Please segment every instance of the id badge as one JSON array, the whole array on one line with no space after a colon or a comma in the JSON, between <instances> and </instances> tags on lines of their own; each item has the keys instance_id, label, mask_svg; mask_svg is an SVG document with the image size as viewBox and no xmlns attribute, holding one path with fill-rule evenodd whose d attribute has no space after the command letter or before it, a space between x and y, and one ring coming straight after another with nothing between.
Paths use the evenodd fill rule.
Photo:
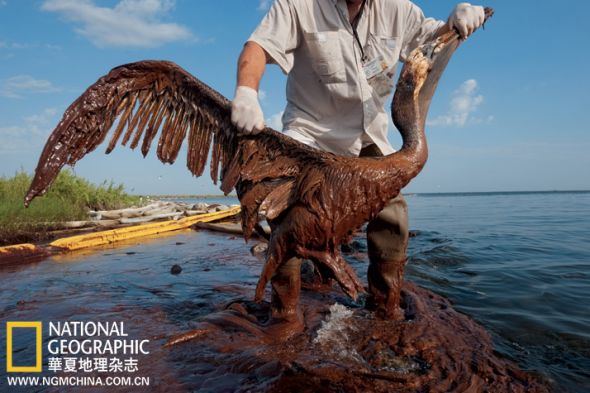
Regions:
<instances>
[{"instance_id":1,"label":"id badge","mask_svg":"<svg viewBox=\"0 0 590 393\"><path fill-rule=\"evenodd\" d=\"M388 66L384 59L382 55L378 55L378 56L364 63L363 67L367 80L371 79L377 75L386 71Z\"/></svg>"}]
</instances>

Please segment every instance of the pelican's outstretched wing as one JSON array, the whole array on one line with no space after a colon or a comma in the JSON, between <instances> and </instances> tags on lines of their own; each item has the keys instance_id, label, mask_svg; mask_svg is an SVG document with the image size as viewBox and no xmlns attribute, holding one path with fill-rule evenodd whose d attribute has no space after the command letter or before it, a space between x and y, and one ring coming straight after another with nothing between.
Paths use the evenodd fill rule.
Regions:
<instances>
[{"instance_id":1,"label":"pelican's outstretched wing","mask_svg":"<svg viewBox=\"0 0 590 393\"><path fill-rule=\"evenodd\" d=\"M35 196L44 194L65 164L72 165L103 142L112 127L117 124L105 152L109 154L119 141L133 149L140 144L143 155L147 154L159 131L157 155L163 163L174 163L184 140L188 134L188 149L187 166L193 175L202 176L211 149L211 177L216 184L219 176L222 180L221 188L227 195L235 186L243 206L243 224L247 236L251 233L261 204L272 217L277 217L288 205L300 167L299 162L313 160L314 151L268 128L258 135L242 136L237 134L230 120L231 105L227 99L175 64L167 61L142 61L116 67L92 85L68 108L47 142L40 158L33 181L25 198L27 206ZM221 166L221 177L217 174Z\"/></svg>"}]
</instances>

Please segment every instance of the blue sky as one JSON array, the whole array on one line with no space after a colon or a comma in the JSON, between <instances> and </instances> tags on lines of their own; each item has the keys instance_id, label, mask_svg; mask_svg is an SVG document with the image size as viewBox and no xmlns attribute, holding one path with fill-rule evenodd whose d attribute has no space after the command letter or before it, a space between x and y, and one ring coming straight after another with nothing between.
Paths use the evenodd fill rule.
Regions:
<instances>
[{"instance_id":1,"label":"blue sky","mask_svg":"<svg viewBox=\"0 0 590 393\"><path fill-rule=\"evenodd\" d=\"M588 94L590 87L587 18L590 13L590 1L500 1L488 0L485 5L495 7L496 14L483 31L478 31L458 50L440 84L431 107L427 131L430 149L429 161L421 174L406 188L406 192L445 192L590 189L590 110ZM228 97L233 97L237 58L244 42L268 9L270 1L252 0L195 1L191 0L29 0L0 0L0 176L10 176L20 169L32 172L46 139L68 105L94 81L117 65L145 59L167 59L175 62ZM119 147L107 157L102 146L77 164L74 172L97 183L107 180L124 183L129 191L142 194L220 194L208 177L192 178L181 158L172 166L163 166L152 153L144 160L139 152ZM267 123L274 125L285 104L284 91L285 78L276 66L269 66L261 87L263 94L262 105ZM456 2L439 0L415 1L428 16L445 20ZM390 138L395 147L401 142L392 127Z\"/></svg>"}]
</instances>

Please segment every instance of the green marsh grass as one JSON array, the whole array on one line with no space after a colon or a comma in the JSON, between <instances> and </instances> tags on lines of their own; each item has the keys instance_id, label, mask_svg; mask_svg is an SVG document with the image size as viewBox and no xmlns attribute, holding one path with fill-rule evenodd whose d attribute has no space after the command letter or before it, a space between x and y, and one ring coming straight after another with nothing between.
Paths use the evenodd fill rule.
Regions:
<instances>
[{"instance_id":1,"label":"green marsh grass","mask_svg":"<svg viewBox=\"0 0 590 393\"><path fill-rule=\"evenodd\" d=\"M11 244L19 242L41 240L47 239L47 230L59 229L59 223L75 220L83 220L88 219L88 210L105 210L121 208L140 204L141 200L139 196L133 196L126 193L123 185L116 185L112 182L104 182L99 185L95 185L84 179L75 175L69 170L64 170L57 177L47 194L34 200L27 209L23 204L23 199L32 180L30 175L22 171L9 178L0 176L0 244Z\"/></svg>"}]
</instances>

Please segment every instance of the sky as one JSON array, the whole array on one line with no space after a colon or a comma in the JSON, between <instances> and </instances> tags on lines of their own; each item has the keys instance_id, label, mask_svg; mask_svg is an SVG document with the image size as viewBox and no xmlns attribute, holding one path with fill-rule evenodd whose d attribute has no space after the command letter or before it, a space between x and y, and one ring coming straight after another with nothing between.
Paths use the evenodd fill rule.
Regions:
<instances>
[{"instance_id":1,"label":"sky","mask_svg":"<svg viewBox=\"0 0 590 393\"><path fill-rule=\"evenodd\" d=\"M479 30L458 49L441 80L429 113L427 128L430 155L424 171L403 191L408 192L468 192L542 190L590 190L590 87L587 18L590 13L590 2L583 0L572 1L488 0L484 5L493 7L496 13L483 30ZM65 110L86 88L111 69L121 64L148 59L172 60L231 100L235 87L236 63L243 44L269 8L271 0L0 0L0 176L11 176L19 170L33 172L44 144ZM152 152L144 160L139 152L120 146L109 156L104 155L105 146L79 161L74 172L96 183L111 181L124 184L129 192L145 195L180 194L222 194L208 176L193 178L181 157L174 165L162 165ZM268 66L261 87L261 104L268 125L280 129L280 114L285 105L285 77L276 66ZM426 15L445 21L456 2L442 0L415 0ZM390 141L398 148L401 141L395 128L390 124Z\"/></svg>"}]
</instances>

